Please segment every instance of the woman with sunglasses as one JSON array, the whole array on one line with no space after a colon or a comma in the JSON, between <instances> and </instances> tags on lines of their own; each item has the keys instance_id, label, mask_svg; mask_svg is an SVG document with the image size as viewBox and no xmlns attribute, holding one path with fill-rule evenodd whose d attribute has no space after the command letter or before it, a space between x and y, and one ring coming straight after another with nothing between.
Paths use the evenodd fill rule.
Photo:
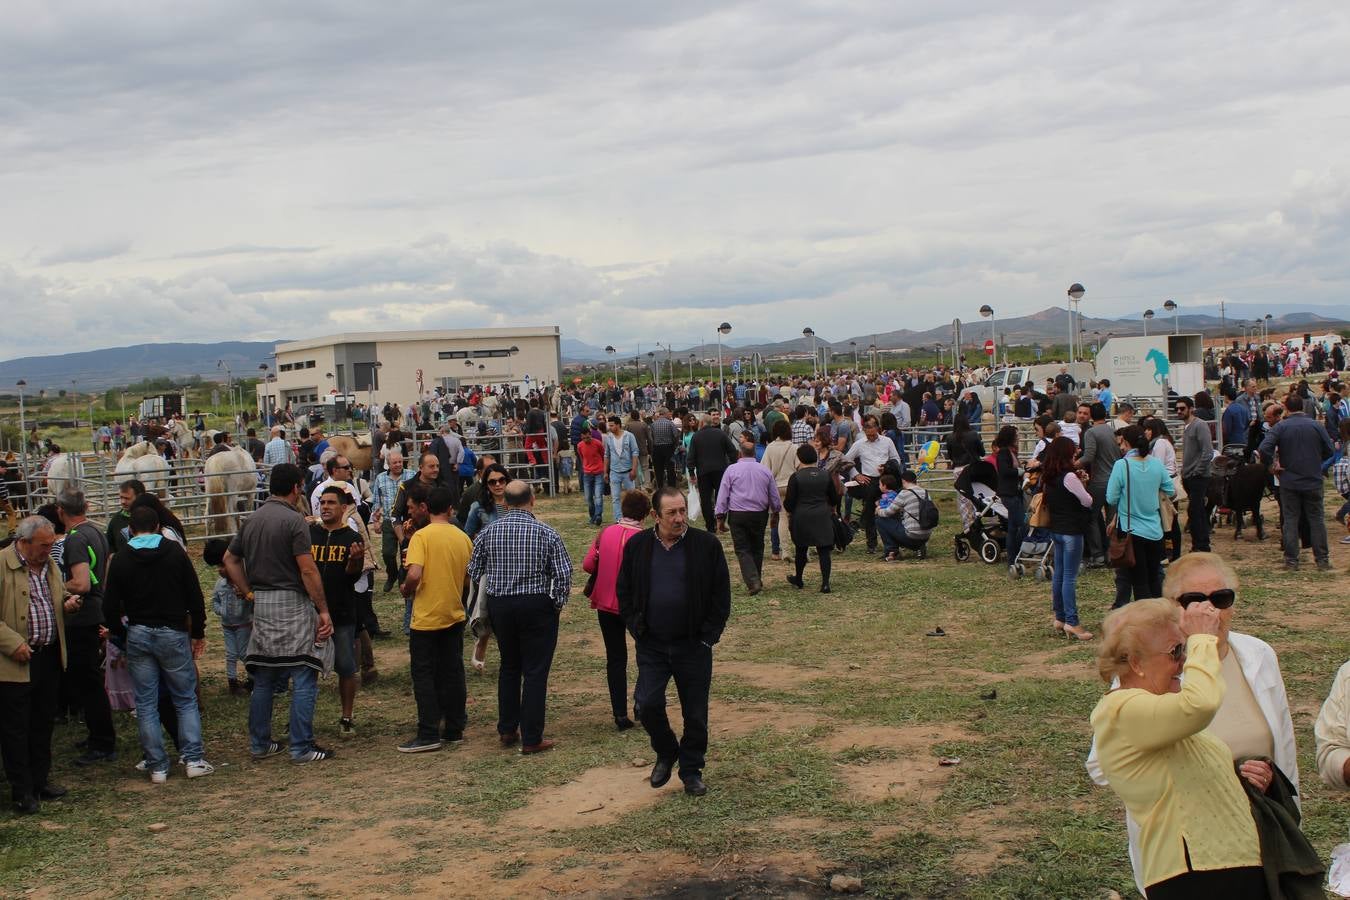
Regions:
<instances>
[{"instance_id":1,"label":"woman with sunglasses","mask_svg":"<svg viewBox=\"0 0 1350 900\"><path fill-rule=\"evenodd\" d=\"M1185 608L1207 602L1218 610L1217 649L1225 689L1221 703L1208 731L1226 744L1234 760L1262 755L1272 760L1275 766L1298 791L1299 773L1292 719L1278 660L1272 648L1259 638L1231 630L1239 581L1231 567L1216 553L1200 552L1184 555L1170 565L1163 589L1163 597ZM1255 760L1242 763L1242 778L1265 793L1276 776L1269 764ZM1142 892L1144 883L1140 866L1139 824L1127 813L1130 854L1137 884ZM1086 763L1089 774L1098 785L1108 785L1094 745Z\"/></svg>"},{"instance_id":2,"label":"woman with sunglasses","mask_svg":"<svg viewBox=\"0 0 1350 900\"><path fill-rule=\"evenodd\" d=\"M502 465L495 463L486 467L481 477L487 490L470 506L465 528L465 534L472 539L483 529L494 522L504 507L504 495L507 484L512 480L510 474Z\"/></svg>"},{"instance_id":3,"label":"woman with sunglasses","mask_svg":"<svg viewBox=\"0 0 1350 900\"><path fill-rule=\"evenodd\" d=\"M1154 598L1136 601L1111 613L1106 620L1097 666L1103 680L1116 685L1099 701L1091 716L1096 754L1104 777L1139 826L1136 840L1135 877L1150 900L1207 897L1241 900L1267 897L1260 842L1249 800L1235 770L1231 749L1209 730L1226 694L1219 651L1220 611L1206 600L1180 608L1172 600Z\"/></svg>"}]
</instances>

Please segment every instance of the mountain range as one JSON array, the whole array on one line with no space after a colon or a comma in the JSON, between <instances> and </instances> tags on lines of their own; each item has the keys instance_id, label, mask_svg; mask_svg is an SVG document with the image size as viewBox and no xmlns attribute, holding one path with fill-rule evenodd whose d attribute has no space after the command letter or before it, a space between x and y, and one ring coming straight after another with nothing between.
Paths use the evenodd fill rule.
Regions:
<instances>
[{"instance_id":1,"label":"mountain range","mask_svg":"<svg viewBox=\"0 0 1350 900\"><path fill-rule=\"evenodd\" d=\"M167 343L145 344L55 355L24 357L0 362L0 390L11 394L18 379L27 381L26 391L33 393L40 389L70 388L79 392L100 391L157 377L185 378L196 374L205 380L226 381L226 366L235 378L256 377L259 365L270 361L276 342L231 342L210 343Z\"/></svg>"},{"instance_id":2,"label":"mountain range","mask_svg":"<svg viewBox=\"0 0 1350 900\"><path fill-rule=\"evenodd\" d=\"M833 356L866 355L868 347L874 344L879 350L934 349L938 343L950 348L954 328L949 324L921 331L902 329L860 334L833 341L817 332L816 347L828 346ZM1066 345L1070 334L1069 311L1065 308L1051 307L1029 315L995 320L999 345ZM1226 335L1230 341L1242 337L1242 321L1251 324L1255 317L1222 316L1203 313L1176 316L1175 326L1180 332L1204 334L1207 339L1218 342ZM1114 336L1143 335L1146 329L1143 318L1115 319L1080 315L1078 320L1085 348ZM1269 319L1269 334L1318 333L1346 324L1348 320L1305 311L1289 311ZM811 339L804 336L782 341L734 345L735 356L744 357L756 352L766 357L811 353ZM564 339L562 349L565 363L604 362L610 357L601 349L574 339ZM969 349L978 346L991 336L991 321L977 317L961 322L961 344ZM692 351L701 359L717 355L714 343L672 350L673 359L684 361ZM1173 331L1173 316L1159 311L1148 325L1150 333ZM626 351L629 360L634 350L629 347ZM665 350L657 350L658 355L665 359ZM649 348L644 347L639 350L644 356ZM622 361L625 349L617 354Z\"/></svg>"}]
</instances>

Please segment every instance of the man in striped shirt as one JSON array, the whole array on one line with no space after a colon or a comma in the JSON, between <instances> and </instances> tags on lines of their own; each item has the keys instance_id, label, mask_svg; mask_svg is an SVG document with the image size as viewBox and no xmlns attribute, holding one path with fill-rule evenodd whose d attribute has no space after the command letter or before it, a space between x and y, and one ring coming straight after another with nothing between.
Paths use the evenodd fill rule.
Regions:
<instances>
[{"instance_id":1,"label":"man in striped shirt","mask_svg":"<svg viewBox=\"0 0 1350 900\"><path fill-rule=\"evenodd\" d=\"M489 616L501 656L498 687L499 734L502 745L508 747L520 741L522 754L534 754L553 749L554 742L543 738L548 677L557 642L560 613L569 597L572 569L568 553L558 532L534 518L534 494L530 483L513 480L505 489L506 512L476 536L468 570L471 581L486 579Z\"/></svg>"},{"instance_id":2,"label":"man in striped shirt","mask_svg":"<svg viewBox=\"0 0 1350 900\"><path fill-rule=\"evenodd\" d=\"M651 452L655 486L657 490L666 485L674 485L676 477L673 466L673 457L680 438L679 430L672 420L669 408L661 405L656 412L656 417L650 425Z\"/></svg>"}]
</instances>

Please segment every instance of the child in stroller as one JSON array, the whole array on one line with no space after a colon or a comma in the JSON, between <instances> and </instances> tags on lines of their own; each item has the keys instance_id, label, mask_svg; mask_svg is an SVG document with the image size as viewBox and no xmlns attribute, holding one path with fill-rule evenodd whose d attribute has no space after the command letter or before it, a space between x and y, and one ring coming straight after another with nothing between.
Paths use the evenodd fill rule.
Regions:
<instances>
[{"instance_id":1,"label":"child in stroller","mask_svg":"<svg viewBox=\"0 0 1350 900\"><path fill-rule=\"evenodd\" d=\"M993 564L998 562L1006 539L1008 524L1008 511L996 493L997 473L992 463L982 459L965 466L955 481L955 490L974 508L974 515L964 531L955 536L955 559L966 562L974 549L984 563Z\"/></svg>"}]
</instances>

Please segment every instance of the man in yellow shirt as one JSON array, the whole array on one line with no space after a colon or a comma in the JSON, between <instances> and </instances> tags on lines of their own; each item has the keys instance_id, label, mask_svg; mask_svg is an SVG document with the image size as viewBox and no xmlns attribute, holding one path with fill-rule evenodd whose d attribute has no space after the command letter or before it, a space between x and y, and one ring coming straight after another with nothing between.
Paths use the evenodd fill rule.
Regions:
<instances>
[{"instance_id":1,"label":"man in yellow shirt","mask_svg":"<svg viewBox=\"0 0 1350 900\"><path fill-rule=\"evenodd\" d=\"M401 590L406 599L411 597L410 666L418 717L417 735L397 747L400 752L413 753L440 750L445 743L460 744L466 724L466 687L462 653L466 616L462 601L473 543L451 520L453 496L448 488L439 485L430 489L416 481L405 484L408 513L417 528L410 541L406 557L406 576Z\"/></svg>"}]
</instances>

